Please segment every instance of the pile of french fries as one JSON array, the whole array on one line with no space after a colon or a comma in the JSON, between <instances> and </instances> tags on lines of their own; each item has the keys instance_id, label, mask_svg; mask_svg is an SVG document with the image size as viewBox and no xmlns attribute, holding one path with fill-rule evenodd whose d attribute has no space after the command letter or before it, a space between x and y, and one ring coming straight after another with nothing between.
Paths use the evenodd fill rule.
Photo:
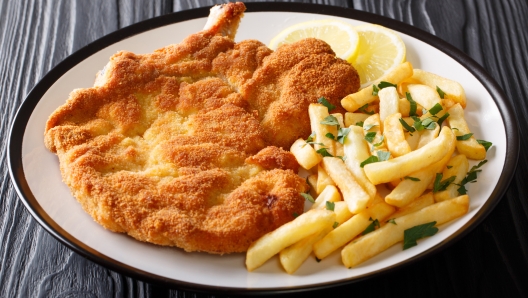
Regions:
<instances>
[{"instance_id":1,"label":"pile of french fries","mask_svg":"<svg viewBox=\"0 0 528 298\"><path fill-rule=\"evenodd\" d=\"M419 69L413 69L411 63L405 62L372 85L342 99L342 105L348 112L344 114L331 114L332 106L323 99L308 108L313 133L307 140L298 139L290 149L302 167L308 171L307 183L311 186L310 194L302 194L309 199L315 198L310 210L253 243L247 252L246 265L249 271L256 269L273 256L279 254L280 263L289 274L293 274L313 252L319 261L340 249L344 266L351 268L380 253L399 242L405 241L406 233L412 233L412 227L422 228L422 225L437 226L467 214L469 206L469 198L463 185L468 181L469 159L484 160L488 146L485 141L479 141L472 135L464 118L466 99L464 90L459 83Z\"/></svg>"}]
</instances>

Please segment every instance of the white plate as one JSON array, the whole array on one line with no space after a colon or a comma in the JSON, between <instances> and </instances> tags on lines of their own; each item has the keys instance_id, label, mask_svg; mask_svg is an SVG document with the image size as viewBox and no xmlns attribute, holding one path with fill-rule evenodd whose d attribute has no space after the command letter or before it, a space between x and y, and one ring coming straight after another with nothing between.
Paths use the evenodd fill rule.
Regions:
<instances>
[{"instance_id":1,"label":"white plate","mask_svg":"<svg viewBox=\"0 0 528 298\"><path fill-rule=\"evenodd\" d=\"M484 166L477 183L468 187L471 200L469 212L464 217L442 226L436 235L420 241L418 246L403 251L400 243L383 253L352 269L345 268L341 263L339 251L319 263L311 256L293 276L283 271L275 258L253 272L248 272L244 265L244 254L219 256L202 253L186 253L179 249L156 246L139 242L125 235L109 232L93 221L72 196L69 189L61 180L58 158L44 147L43 136L44 126L49 115L66 100L73 89L93 86L94 74L105 65L111 55L120 50L126 50L138 53L147 53L171 43L178 43L186 36L202 29L207 18L195 18L208 14L204 9L180 13L137 24L106 37L77 52L50 72L31 93L19 111L11 132L9 160L12 178L22 200L36 219L52 234L71 248L93 260L111 268L146 280L166 282L189 289L230 292L299 290L344 283L371 276L416 260L435 251L458 239L482 220L498 202L512 177L518 153L516 121L498 86L477 64L453 48L430 35L398 22L346 9L324 7L325 15L305 11L319 12L322 6L300 5L266 5L250 4L240 26L236 40L257 39L265 43L287 26L309 20L334 18L356 25L372 21L398 30L407 47L407 58L414 66L460 82L465 89L467 97L466 117L471 129L478 138L490 141L494 144L488 153L488 163ZM254 11L274 9L304 11L302 12Z\"/></svg>"}]
</instances>

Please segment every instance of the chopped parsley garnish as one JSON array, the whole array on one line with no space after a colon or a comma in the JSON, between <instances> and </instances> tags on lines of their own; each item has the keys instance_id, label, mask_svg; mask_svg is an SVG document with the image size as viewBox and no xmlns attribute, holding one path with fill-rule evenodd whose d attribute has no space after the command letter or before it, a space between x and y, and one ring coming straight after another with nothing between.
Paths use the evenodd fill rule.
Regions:
<instances>
[{"instance_id":1,"label":"chopped parsley garnish","mask_svg":"<svg viewBox=\"0 0 528 298\"><path fill-rule=\"evenodd\" d=\"M342 144L344 144L345 141L351 129L352 128L339 128L338 132L337 141Z\"/></svg>"},{"instance_id":2,"label":"chopped parsley garnish","mask_svg":"<svg viewBox=\"0 0 528 298\"><path fill-rule=\"evenodd\" d=\"M377 153L378 161L385 161L389 159L390 157L390 152L388 151L383 151L381 150L376 152Z\"/></svg>"},{"instance_id":3,"label":"chopped parsley garnish","mask_svg":"<svg viewBox=\"0 0 528 298\"><path fill-rule=\"evenodd\" d=\"M382 135L380 139L380 142L373 144L373 148L372 150L376 147L378 147L382 145L384 141L384 135Z\"/></svg>"},{"instance_id":4,"label":"chopped parsley garnish","mask_svg":"<svg viewBox=\"0 0 528 298\"><path fill-rule=\"evenodd\" d=\"M316 201L314 199L310 194L306 193L301 193L301 196L310 202L313 203Z\"/></svg>"},{"instance_id":5,"label":"chopped parsley garnish","mask_svg":"<svg viewBox=\"0 0 528 298\"><path fill-rule=\"evenodd\" d=\"M442 181L443 175L442 173L437 173L433 184L433 193L434 193L446 190L448 186L452 183L453 183L456 178L456 176L452 176Z\"/></svg>"},{"instance_id":6,"label":"chopped parsley garnish","mask_svg":"<svg viewBox=\"0 0 528 298\"><path fill-rule=\"evenodd\" d=\"M378 162L378 157L373 155L372 155L366 159L362 162L360 163L360 167L362 168L366 165L371 163Z\"/></svg>"},{"instance_id":7,"label":"chopped parsley garnish","mask_svg":"<svg viewBox=\"0 0 528 298\"><path fill-rule=\"evenodd\" d=\"M362 126L365 131L367 131L371 129L373 127L378 126L375 124L366 124L368 125L363 124Z\"/></svg>"},{"instance_id":8,"label":"chopped parsley garnish","mask_svg":"<svg viewBox=\"0 0 528 298\"><path fill-rule=\"evenodd\" d=\"M441 90L438 86L436 86L436 90L438 93L441 99L444 99L445 95L445 92Z\"/></svg>"},{"instance_id":9,"label":"chopped parsley garnish","mask_svg":"<svg viewBox=\"0 0 528 298\"><path fill-rule=\"evenodd\" d=\"M470 139L473 134L474 133L469 133L464 135L458 136L455 138L460 141L461 141Z\"/></svg>"},{"instance_id":10,"label":"chopped parsley garnish","mask_svg":"<svg viewBox=\"0 0 528 298\"><path fill-rule=\"evenodd\" d=\"M366 114L370 115L374 114L374 111L367 111L368 105L369 104L366 104L364 105L359 108L358 107L358 111L359 111Z\"/></svg>"},{"instance_id":11,"label":"chopped parsley garnish","mask_svg":"<svg viewBox=\"0 0 528 298\"><path fill-rule=\"evenodd\" d=\"M432 221L434 222L427 223L420 225L415 226L404 231L403 251L409 248L417 245L417 240L434 235L438 232L438 228L434 227L436 225L436 221Z\"/></svg>"},{"instance_id":12,"label":"chopped parsley garnish","mask_svg":"<svg viewBox=\"0 0 528 298\"><path fill-rule=\"evenodd\" d=\"M477 140L478 143L484 146L485 150L488 151L488 150L492 145L492 143L488 141L482 140Z\"/></svg>"},{"instance_id":13,"label":"chopped parsley garnish","mask_svg":"<svg viewBox=\"0 0 528 298\"><path fill-rule=\"evenodd\" d=\"M409 180L414 181L422 181L418 178L409 176L406 176L403 178Z\"/></svg>"},{"instance_id":14,"label":"chopped parsley garnish","mask_svg":"<svg viewBox=\"0 0 528 298\"><path fill-rule=\"evenodd\" d=\"M360 122L356 122L355 125L356 126L363 127L364 123L363 121L358 121Z\"/></svg>"},{"instance_id":15,"label":"chopped parsley garnish","mask_svg":"<svg viewBox=\"0 0 528 298\"><path fill-rule=\"evenodd\" d=\"M315 138L316 134L315 132L312 132L309 137L305 140L307 143L313 142L314 138Z\"/></svg>"},{"instance_id":16,"label":"chopped parsley garnish","mask_svg":"<svg viewBox=\"0 0 528 298\"><path fill-rule=\"evenodd\" d=\"M362 235L365 235L369 233L374 231L375 229L380 227L380 223L379 223L378 219L372 221L372 218L369 219L373 222L362 232Z\"/></svg>"},{"instance_id":17,"label":"chopped parsley garnish","mask_svg":"<svg viewBox=\"0 0 528 298\"><path fill-rule=\"evenodd\" d=\"M395 218L393 218L388 220L387 219L387 223L391 223L395 225L397 225L396 221L395 223Z\"/></svg>"},{"instance_id":18,"label":"chopped parsley garnish","mask_svg":"<svg viewBox=\"0 0 528 298\"><path fill-rule=\"evenodd\" d=\"M334 222L333 227L334 229L338 227L339 223L338 222Z\"/></svg>"},{"instance_id":19,"label":"chopped parsley garnish","mask_svg":"<svg viewBox=\"0 0 528 298\"><path fill-rule=\"evenodd\" d=\"M296 218L300 215L295 212L293 212L292 215L295 219Z\"/></svg>"},{"instance_id":20,"label":"chopped parsley garnish","mask_svg":"<svg viewBox=\"0 0 528 298\"><path fill-rule=\"evenodd\" d=\"M326 209L332 211L334 211L335 205L335 203L334 202L326 201Z\"/></svg>"},{"instance_id":21,"label":"chopped parsley garnish","mask_svg":"<svg viewBox=\"0 0 528 298\"><path fill-rule=\"evenodd\" d=\"M408 132L412 132L411 133L416 131L416 129L409 125L401 118L399 120L403 128L407 130Z\"/></svg>"},{"instance_id":22,"label":"chopped parsley garnish","mask_svg":"<svg viewBox=\"0 0 528 298\"><path fill-rule=\"evenodd\" d=\"M335 136L331 133L330 132L325 135L326 137L331 139L334 140L335 140Z\"/></svg>"},{"instance_id":23,"label":"chopped parsley garnish","mask_svg":"<svg viewBox=\"0 0 528 298\"><path fill-rule=\"evenodd\" d=\"M439 118L437 122L440 127L445 119L446 120L449 116L449 113L446 112L443 116Z\"/></svg>"},{"instance_id":24,"label":"chopped parsley garnish","mask_svg":"<svg viewBox=\"0 0 528 298\"><path fill-rule=\"evenodd\" d=\"M483 171L479 168L482 167L486 162L487 164L487 160L483 160L478 164L474 166L470 169L466 175L466 177L460 182L460 186L457 190L460 195L463 195L467 193L467 188L466 190L465 185L468 183L472 183L476 182L477 177L477 173Z\"/></svg>"},{"instance_id":25,"label":"chopped parsley garnish","mask_svg":"<svg viewBox=\"0 0 528 298\"><path fill-rule=\"evenodd\" d=\"M412 116L416 116L417 104L412 98L411 94L408 92L406 92L406 98L410 103L410 108L409 115Z\"/></svg>"},{"instance_id":26,"label":"chopped parsley garnish","mask_svg":"<svg viewBox=\"0 0 528 298\"><path fill-rule=\"evenodd\" d=\"M324 157L333 157L333 155L332 155L328 152L326 148L321 148L316 151L316 152L320 154Z\"/></svg>"},{"instance_id":27,"label":"chopped parsley garnish","mask_svg":"<svg viewBox=\"0 0 528 298\"><path fill-rule=\"evenodd\" d=\"M364 138L367 142L371 143L373 142L375 137L376 137L376 132L367 132L369 133L365 134Z\"/></svg>"},{"instance_id":28,"label":"chopped parsley garnish","mask_svg":"<svg viewBox=\"0 0 528 298\"><path fill-rule=\"evenodd\" d=\"M442 105L438 103L436 104L430 109L429 108L429 113L433 115L435 115L442 110L443 110Z\"/></svg>"},{"instance_id":29,"label":"chopped parsley garnish","mask_svg":"<svg viewBox=\"0 0 528 298\"><path fill-rule=\"evenodd\" d=\"M337 118L331 115L330 115L326 117L319 123L325 125L338 126L339 124Z\"/></svg>"},{"instance_id":30,"label":"chopped parsley garnish","mask_svg":"<svg viewBox=\"0 0 528 298\"><path fill-rule=\"evenodd\" d=\"M336 108L335 107L334 105L333 105L329 102L328 101L325 97L321 97L318 99L318 103L319 103L325 106L326 108L327 106L328 111L330 111Z\"/></svg>"},{"instance_id":31,"label":"chopped parsley garnish","mask_svg":"<svg viewBox=\"0 0 528 298\"><path fill-rule=\"evenodd\" d=\"M372 85L373 89L372 95L377 96L380 90L387 87L396 87L396 85L389 82L383 81L382 81L377 85Z\"/></svg>"}]
</instances>

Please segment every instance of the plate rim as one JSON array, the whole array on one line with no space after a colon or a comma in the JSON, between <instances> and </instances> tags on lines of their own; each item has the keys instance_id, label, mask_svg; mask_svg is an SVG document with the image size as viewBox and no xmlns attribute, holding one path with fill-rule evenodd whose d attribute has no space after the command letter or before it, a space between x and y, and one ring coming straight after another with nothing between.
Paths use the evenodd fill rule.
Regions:
<instances>
[{"instance_id":1,"label":"plate rim","mask_svg":"<svg viewBox=\"0 0 528 298\"><path fill-rule=\"evenodd\" d=\"M440 38L411 25L386 17L367 12L344 7L315 4L284 2L266 3L245 3L248 12L280 12L311 13L352 19L382 25L408 35L437 49L456 61L466 69L482 84L497 106L505 128L506 146L504 167L494 190L481 208L464 226L430 249L394 265L351 278L318 284L276 288L236 288L212 286L187 282L173 279L147 272L117 261L84 244L61 228L42 208L31 191L25 178L22 162L22 143L29 118L43 95L63 74L96 52L117 42L141 33L167 25L208 16L210 6L176 12L145 20L110 33L92 42L73 53L55 66L33 87L19 107L9 130L7 161L12 184L25 207L43 228L61 243L86 258L109 269L137 279L178 289L204 293L245 294L280 294L309 291L341 286L386 274L409 265L438 253L455 243L470 232L486 218L500 201L506 192L514 176L519 156L520 145L517 119L512 106L499 85L483 67L465 53Z\"/></svg>"}]
</instances>

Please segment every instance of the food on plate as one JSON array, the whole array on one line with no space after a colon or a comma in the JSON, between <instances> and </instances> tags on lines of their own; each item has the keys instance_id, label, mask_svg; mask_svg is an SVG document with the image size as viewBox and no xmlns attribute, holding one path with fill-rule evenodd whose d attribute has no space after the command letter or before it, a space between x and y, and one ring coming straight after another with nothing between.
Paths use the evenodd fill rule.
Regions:
<instances>
[{"instance_id":1,"label":"food on plate","mask_svg":"<svg viewBox=\"0 0 528 298\"><path fill-rule=\"evenodd\" d=\"M312 251L317 260L321 261L336 251L340 251L343 264L351 269L399 242L403 242L403 250L417 245L417 240L432 236L439 230L437 226L460 217L469 211L469 200L466 185L476 181L478 173L486 162L486 152L492 143L477 139L469 129L464 116L465 92L459 83L419 69L414 69L410 62L402 62L405 51L400 39L392 38L393 47L399 48L400 55L385 71L371 79L373 83L354 93L345 96L341 103L346 110L346 114L334 113L335 106L322 98L309 106L307 111L310 117L312 133L307 139L298 139L290 149L301 166L309 173L307 179L311 188L309 192L302 194L312 205L310 211L325 207L337 215L332 229L320 222L310 235L286 235L288 231L281 233L282 250L268 250L267 259L278 252L280 262L287 273L293 274L309 256ZM395 33L386 34L388 29L377 26L363 26L363 31L369 30L390 36ZM269 232L255 243L269 243L275 232ZM482 160L470 169L468 159ZM249 270L254 270L259 264L252 261ZM296 220L289 224L300 224L302 220ZM359 55L370 55L359 50ZM248 260L256 257L248 255ZM361 50L361 38L358 45ZM386 59L395 59L393 55Z\"/></svg>"},{"instance_id":2,"label":"food on plate","mask_svg":"<svg viewBox=\"0 0 528 298\"><path fill-rule=\"evenodd\" d=\"M213 8L204 30L189 36L179 44L170 45L149 54L139 55L124 51L117 53L97 76L94 87L74 90L66 102L49 117L45 129L45 146L59 157L62 178L86 212L105 228L115 232L125 233L141 241L182 248L187 251L202 251L217 254L243 252L260 237L294 219L294 215L303 213L304 199L300 194L308 190L305 180L297 175L298 164L293 154L287 151L296 139L308 137L311 132L308 106L322 96L342 113L339 99L358 90L359 78L355 69L345 61L337 58L328 44L315 39L307 39L281 47L274 52L258 41L250 40L234 43L234 37L245 8L244 3L230 3Z\"/></svg>"}]
</instances>

